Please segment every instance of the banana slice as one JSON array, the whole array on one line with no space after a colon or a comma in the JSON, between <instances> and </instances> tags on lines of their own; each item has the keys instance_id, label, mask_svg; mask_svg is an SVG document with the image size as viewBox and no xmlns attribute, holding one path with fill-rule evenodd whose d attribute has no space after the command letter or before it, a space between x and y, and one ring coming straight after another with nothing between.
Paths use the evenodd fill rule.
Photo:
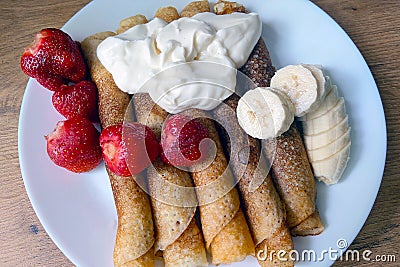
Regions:
<instances>
[{"instance_id":1,"label":"banana slice","mask_svg":"<svg viewBox=\"0 0 400 267\"><path fill-rule=\"evenodd\" d=\"M337 87L336 85L332 85L329 89L324 99L321 103L319 107L315 110L306 114L298 119L301 121L310 120L311 120L316 118L328 112L338 101L338 92Z\"/></svg>"},{"instance_id":2,"label":"banana slice","mask_svg":"<svg viewBox=\"0 0 400 267\"><path fill-rule=\"evenodd\" d=\"M328 84L326 81L326 79L322 69L322 65L302 64L305 67L311 71L317 82L317 86L318 100L314 103L310 109L310 111L313 110L317 109L321 103L324 99L328 89L329 89Z\"/></svg>"},{"instance_id":3,"label":"banana slice","mask_svg":"<svg viewBox=\"0 0 400 267\"><path fill-rule=\"evenodd\" d=\"M246 133L255 138L264 139L272 138L280 135L284 132L287 131L294 120L294 107L290 100L283 94L281 94L276 91L265 87L264 87L251 90L245 93L238 103L237 110L237 114L239 125L243 128Z\"/></svg>"},{"instance_id":4,"label":"banana slice","mask_svg":"<svg viewBox=\"0 0 400 267\"><path fill-rule=\"evenodd\" d=\"M307 151L310 161L317 161L322 160L328 158L333 155L340 151L340 150L346 146L351 143L350 134L350 128L348 128L346 132L341 136L337 139L330 143L322 147L317 149L309 150L307 148Z\"/></svg>"},{"instance_id":5,"label":"banana slice","mask_svg":"<svg viewBox=\"0 0 400 267\"><path fill-rule=\"evenodd\" d=\"M343 120L347 116L345 106L344 99L345 98L341 97L335 106L328 111L324 114L316 118L311 120L307 120L302 122L303 127L303 131L305 135L316 135L330 129L336 125Z\"/></svg>"},{"instance_id":6,"label":"banana slice","mask_svg":"<svg viewBox=\"0 0 400 267\"><path fill-rule=\"evenodd\" d=\"M314 172L315 177L319 180L329 185L337 183L341 177L347 165L349 159L350 153L350 147L351 143L350 143L338 152L330 157L322 160L316 161L311 162Z\"/></svg>"},{"instance_id":7,"label":"banana slice","mask_svg":"<svg viewBox=\"0 0 400 267\"><path fill-rule=\"evenodd\" d=\"M305 145L307 150L314 150L325 146L333 142L345 133L349 128L348 120L348 116L346 114L346 117L340 122L335 126L328 130L324 132L320 133L316 135L305 135L303 136Z\"/></svg>"},{"instance_id":8,"label":"banana slice","mask_svg":"<svg viewBox=\"0 0 400 267\"><path fill-rule=\"evenodd\" d=\"M333 84L331 79L330 76L326 75L325 76L326 84L327 88L330 88Z\"/></svg>"},{"instance_id":9,"label":"banana slice","mask_svg":"<svg viewBox=\"0 0 400 267\"><path fill-rule=\"evenodd\" d=\"M310 109L314 103L318 100L318 87L316 79L310 70L305 67L301 65L290 65L278 70L272 78L271 81L271 87L279 90L286 94L295 106L295 116L302 116L306 114Z\"/></svg>"}]
</instances>

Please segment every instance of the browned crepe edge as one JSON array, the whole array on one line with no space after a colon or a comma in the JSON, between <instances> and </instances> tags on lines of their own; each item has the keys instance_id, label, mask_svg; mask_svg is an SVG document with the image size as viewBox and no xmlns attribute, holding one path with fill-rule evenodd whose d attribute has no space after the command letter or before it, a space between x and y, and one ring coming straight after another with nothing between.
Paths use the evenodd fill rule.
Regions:
<instances>
[{"instance_id":1,"label":"browned crepe edge","mask_svg":"<svg viewBox=\"0 0 400 267\"><path fill-rule=\"evenodd\" d=\"M294 236L300 236L317 235L323 232L324 230L324 226L317 210L314 213L298 225L292 228L290 233Z\"/></svg>"}]
</instances>

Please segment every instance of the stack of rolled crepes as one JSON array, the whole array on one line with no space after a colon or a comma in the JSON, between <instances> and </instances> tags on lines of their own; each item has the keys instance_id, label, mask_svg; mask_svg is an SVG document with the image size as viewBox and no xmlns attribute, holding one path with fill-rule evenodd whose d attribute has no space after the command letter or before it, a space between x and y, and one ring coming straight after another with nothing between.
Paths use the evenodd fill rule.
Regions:
<instances>
[{"instance_id":1,"label":"stack of rolled crepes","mask_svg":"<svg viewBox=\"0 0 400 267\"><path fill-rule=\"evenodd\" d=\"M189 207L174 205L170 205L158 200L163 198L162 194L171 195L168 191L159 184L157 179L164 179L173 184L184 187L192 187L192 181L190 175L186 172L167 165L158 160L147 172L150 192L153 196L151 200L155 230L155 242L153 235L153 225L149 201L141 188L136 184L135 179L118 177L108 170L111 182L118 215L118 227L114 253L114 266L154 266L154 252L163 251L163 256L166 266L208 266L205 254L203 238L194 218L196 208L192 206L195 195L183 196L180 199L189 203ZM248 227L243 214L240 209L240 200L234 187L223 200L207 205L206 212L201 212L202 229L214 264L229 263L242 260L248 255L254 255L254 247ZM110 73L106 71L97 58L96 51L98 44L108 36L115 35L111 32L103 32L88 37L82 43L82 48L89 64L92 78L98 87L99 95L99 106L102 128L123 121L126 110L129 104L129 96L118 89L115 84ZM147 94L136 94L133 99L137 120L147 125L159 136L162 125L169 114L156 105ZM182 11L182 15L191 16L210 7L206 1L199 3L191 3ZM135 16L121 22L121 28L116 32L120 33L136 24L147 22L143 16ZM173 20L176 16L173 8L159 9L155 15L169 22ZM228 163L224 163L221 169L214 170L221 165L209 167L208 172L225 171ZM208 178L206 173L198 173L199 180ZM211 123L215 138L218 138L213 124ZM136 200L141 197L141 204ZM149 224L142 223L141 219Z\"/></svg>"},{"instance_id":2,"label":"stack of rolled crepes","mask_svg":"<svg viewBox=\"0 0 400 267\"><path fill-rule=\"evenodd\" d=\"M288 252L293 248L289 227L293 235L319 234L323 229L315 204L316 189L314 180L300 135L293 125L289 131L276 139L263 141L263 150L268 157L274 149L274 160L272 166L272 174L278 194L268 173L268 164L262 155L259 141L248 136L243 132L237 122L235 113L238 98L235 94L225 101L225 107L229 107L231 113L221 106L213 111L213 115L220 121L225 122L224 127L239 144L243 141L244 147L231 146L223 131L219 135L213 122L204 111L196 110L188 111L189 115L197 117L208 130L216 146L215 160L209 165L197 165L191 168L191 174L157 160L147 171L149 191L152 197L151 201L135 181L143 177L120 178L108 170L118 215L118 226L114 254L114 266L154 266L154 256L157 251L162 251L166 266L204 266L208 265L205 255L204 245L211 255L213 264L227 264L242 260L248 255L255 255L254 243L259 251L284 250ZM169 114L154 103L148 94L134 94L133 99L133 107L129 107L130 97L116 86L111 75L101 64L97 58L96 51L98 44L108 36L115 35L111 32L103 32L88 37L82 43L82 49L88 62L92 79L97 84L99 95L99 110L102 127L106 127L123 121L127 108L134 108L138 122L148 125L159 138L162 126ZM258 86L267 86L275 70L272 66L265 44L261 38L247 62L241 70ZM200 12L211 11L208 1L192 2L182 10L181 16L192 16ZM180 16L175 8L160 8L155 15L169 22ZM120 33L136 24L148 22L143 15L138 15L121 22ZM173 204L163 201L172 197L171 187L162 187L169 184L193 189L180 192ZM258 262L263 266L294 266L292 261L279 262L276 258ZM196 209L192 204L198 200L201 204L200 209L201 227L204 239L194 217ZM234 185L234 175L239 181L239 187L247 217L248 225L241 209L239 195ZM221 10L216 13L244 12L243 6L232 3L229 10ZM223 147L226 143L228 155L238 155L230 158L230 169ZM261 182L254 188L252 183L257 183L257 176L262 176ZM291 164L284 163L290 156ZM228 192L219 198L220 192ZM206 185L213 185L213 191ZM196 192L192 187L194 181Z\"/></svg>"},{"instance_id":3,"label":"stack of rolled crepes","mask_svg":"<svg viewBox=\"0 0 400 267\"><path fill-rule=\"evenodd\" d=\"M115 266L154 266L154 253L153 249L154 239L154 229L150 202L147 194L138 185L135 180L141 177L119 177L107 168L107 170L110 180L118 216L118 225L113 257ZM89 66L92 79L97 86L99 97L99 109L100 121L103 128L123 121L130 101L129 95L121 91L115 84L111 74L103 67L97 57L96 50L99 43L107 37L115 34L111 32L103 32L91 36L87 38L81 43L83 51Z\"/></svg>"},{"instance_id":4,"label":"stack of rolled crepes","mask_svg":"<svg viewBox=\"0 0 400 267\"><path fill-rule=\"evenodd\" d=\"M254 245L244 216L240 209L240 201L236 189L233 188L227 195L216 201L200 207L200 216L202 228L206 243L206 247L210 253L214 264L227 264L242 260L249 255L254 255ZM193 215L195 210L189 207L185 208L168 205L157 200L163 192L172 191L162 187L159 182L155 182L157 177L182 186L191 186L192 182L188 173L158 161L154 165L154 169L150 168L148 172L149 188L152 195L153 212L155 219L156 231L156 249L164 249L164 259L167 264L168 246L157 246L158 242L163 238L160 234L167 236L171 235L171 224L168 224L165 211L169 210L177 214L182 213ZM153 102L148 94L135 94L133 98L138 121L150 126L159 136L162 127L169 114ZM226 160L220 148L217 162L203 171L192 174L196 186L204 185L221 174L227 167ZM176 246L176 250L170 252L169 255L177 257L181 254L193 250L191 246L194 241L192 234L198 231L195 223L193 217L184 218L192 221L181 236L187 235L186 242ZM203 1L198 3L191 3L183 9L181 16L192 16L199 12L210 11L208 2ZM210 133L214 133L213 140L219 142L213 123L206 125ZM204 258L204 262L185 262L184 266L202 266L199 264L208 264ZM174 15L167 18L162 17L162 10L158 10L157 16L169 22L173 20ZM201 202L207 192L196 190L197 196ZM171 7L168 7L169 14L174 13ZM210 194L218 194L216 189ZM176 219L170 221L176 224ZM208 174L215 173L214 177ZM172 263L170 266L179 266ZM181 197L189 201L187 197ZM178 237L177 242L182 239Z\"/></svg>"},{"instance_id":5,"label":"stack of rolled crepes","mask_svg":"<svg viewBox=\"0 0 400 267\"><path fill-rule=\"evenodd\" d=\"M152 216L149 201L146 194L136 183L136 179L119 177L108 170L118 214L118 227L114 252L114 266L154 266L154 252L162 251L166 266L207 266L208 264L204 247L204 240L194 217L196 209L196 198L190 174L165 164L159 160L147 172L154 219L154 224L156 232L154 241ZM92 79L96 83L99 93L99 108L102 127L106 127L123 121L128 108L130 100L129 96L116 87L111 75L106 71L97 58L96 51L98 44L107 37L115 33L105 32L96 34L85 39L82 43L82 47L90 67ZM159 138L162 125L168 114L156 105L154 109L148 110L147 107L152 107L154 103L148 95L136 94L134 101L138 103L134 108L138 116L138 121L149 126ZM190 207L184 207L184 203L180 205L169 205L157 200L164 193L169 195L168 188L161 188L156 177L163 177L169 182L179 186L193 188L184 192L189 194L177 199L186 202ZM116 31L120 33L137 24L147 22L143 15L131 17L121 22L121 27ZM156 15L166 20L165 13L159 10ZM141 223L140 219L145 219L147 224Z\"/></svg>"}]
</instances>

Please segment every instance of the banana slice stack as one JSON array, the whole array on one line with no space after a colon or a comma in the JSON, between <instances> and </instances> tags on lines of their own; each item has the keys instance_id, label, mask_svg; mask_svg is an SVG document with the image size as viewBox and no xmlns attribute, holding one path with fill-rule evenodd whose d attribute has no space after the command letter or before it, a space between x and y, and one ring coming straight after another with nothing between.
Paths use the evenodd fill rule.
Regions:
<instances>
[{"instance_id":1,"label":"banana slice stack","mask_svg":"<svg viewBox=\"0 0 400 267\"><path fill-rule=\"evenodd\" d=\"M271 87L260 87L249 91L238 101L237 114L239 124L250 136L261 139L267 139L276 137L288 130L295 117L302 122L304 143L316 178L328 184L334 184L338 182L343 173L349 159L351 141L350 136L350 131L344 98L339 96L337 86L332 84L329 77L324 74L322 67L317 65L303 64L299 65L289 65L277 71L271 80Z\"/></svg>"},{"instance_id":2,"label":"banana slice stack","mask_svg":"<svg viewBox=\"0 0 400 267\"><path fill-rule=\"evenodd\" d=\"M349 159L351 142L350 133L351 128L349 127L348 118L346 111L344 98L339 96L337 86L332 84L328 76L316 77L316 78L322 86L323 83L326 89L326 96L321 99L318 107L298 119L302 122L305 146L316 178L328 184L334 184L338 182L343 173Z\"/></svg>"},{"instance_id":3,"label":"banana slice stack","mask_svg":"<svg viewBox=\"0 0 400 267\"><path fill-rule=\"evenodd\" d=\"M334 184L338 182L343 173L349 159L351 139L350 138L350 128L348 122L348 116L346 112L344 97L339 97L337 86L331 83L330 78L323 73L322 66L306 64L299 65L289 65L277 71L271 80L271 87L275 88L286 94L295 106L295 115L302 123L306 150L316 178L328 184Z\"/></svg>"}]
</instances>

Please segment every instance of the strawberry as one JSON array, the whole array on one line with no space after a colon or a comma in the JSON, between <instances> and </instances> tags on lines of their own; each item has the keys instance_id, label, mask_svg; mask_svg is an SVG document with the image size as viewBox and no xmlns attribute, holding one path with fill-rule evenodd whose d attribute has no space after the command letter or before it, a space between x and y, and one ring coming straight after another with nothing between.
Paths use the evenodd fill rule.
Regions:
<instances>
[{"instance_id":1,"label":"strawberry","mask_svg":"<svg viewBox=\"0 0 400 267\"><path fill-rule=\"evenodd\" d=\"M63 85L54 93L52 97L52 101L53 105L58 112L68 119L78 116L87 118L93 122L99 122L98 113L98 106L97 102L98 98L97 93L97 89L94 83L89 81L82 81L74 85L69 86L67 85Z\"/></svg>"},{"instance_id":2,"label":"strawberry","mask_svg":"<svg viewBox=\"0 0 400 267\"><path fill-rule=\"evenodd\" d=\"M165 163L175 165L173 166L189 167L205 159L209 148L208 143L200 144L203 139L209 138L209 132L197 119L193 119L188 116L179 114L170 117L167 121L163 129L161 137L161 143L162 149L161 158Z\"/></svg>"},{"instance_id":3,"label":"strawberry","mask_svg":"<svg viewBox=\"0 0 400 267\"><path fill-rule=\"evenodd\" d=\"M96 167L100 162L102 158L101 149L99 143L99 133L93 125L88 119L80 117L76 117L67 120L58 122L54 131L45 137L47 141L47 152L51 160L57 165L76 173L86 172Z\"/></svg>"},{"instance_id":4,"label":"strawberry","mask_svg":"<svg viewBox=\"0 0 400 267\"><path fill-rule=\"evenodd\" d=\"M72 40L70 36L61 30L52 28L46 28L48 29L43 29L36 34L33 44L25 49L20 61L21 68L25 74L36 79L41 84L46 88L53 91L58 89L63 84L65 84L70 81L77 82L83 80L86 76L86 65L78 42Z\"/></svg>"},{"instance_id":5,"label":"strawberry","mask_svg":"<svg viewBox=\"0 0 400 267\"><path fill-rule=\"evenodd\" d=\"M151 164L156 159L159 154L159 144L154 133L152 132L150 128L139 123L125 123L123 126L121 123L104 128L100 136L100 143L103 154L103 158L106 164L111 171L120 176L128 176L135 175L141 172Z\"/></svg>"}]
</instances>

